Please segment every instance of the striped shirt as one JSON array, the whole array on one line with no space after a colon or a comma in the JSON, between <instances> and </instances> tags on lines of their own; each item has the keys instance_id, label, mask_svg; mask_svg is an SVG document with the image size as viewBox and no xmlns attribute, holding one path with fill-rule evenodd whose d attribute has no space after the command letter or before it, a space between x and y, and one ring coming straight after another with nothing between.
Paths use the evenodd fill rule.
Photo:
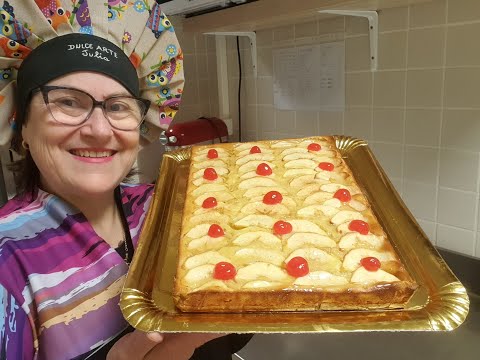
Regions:
<instances>
[{"instance_id":1,"label":"striped shirt","mask_svg":"<svg viewBox=\"0 0 480 360\"><path fill-rule=\"evenodd\" d=\"M20 196L11 200L0 209L0 359L70 359L79 358L108 342L128 327L118 306L120 294L128 268L123 258L97 234L81 212L55 195L39 190L34 197ZM120 187L120 197L123 211L127 221L133 245L136 246L141 228L152 197L153 185L121 185Z\"/></svg>"}]
</instances>

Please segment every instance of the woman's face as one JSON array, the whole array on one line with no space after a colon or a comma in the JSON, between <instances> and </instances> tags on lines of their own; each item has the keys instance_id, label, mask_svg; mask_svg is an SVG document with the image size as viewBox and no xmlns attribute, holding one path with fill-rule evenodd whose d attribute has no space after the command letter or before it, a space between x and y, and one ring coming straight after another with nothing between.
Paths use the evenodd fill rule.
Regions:
<instances>
[{"instance_id":1,"label":"woman's face","mask_svg":"<svg viewBox=\"0 0 480 360\"><path fill-rule=\"evenodd\" d=\"M40 172L40 183L43 190L68 198L70 193L75 196L94 196L112 191L124 178L132 167L137 155L139 144L139 130L123 131L112 128L102 111L101 107L96 107L88 120L83 124L76 126L63 125L54 120L45 104L41 93L37 92L33 96L29 108L27 121L22 130L23 139L28 144L30 153ZM96 100L101 101L113 95L130 95L126 89L119 83L106 75L90 72L79 72L63 76L52 81L46 85L64 86L85 91L93 96Z\"/></svg>"}]
</instances>

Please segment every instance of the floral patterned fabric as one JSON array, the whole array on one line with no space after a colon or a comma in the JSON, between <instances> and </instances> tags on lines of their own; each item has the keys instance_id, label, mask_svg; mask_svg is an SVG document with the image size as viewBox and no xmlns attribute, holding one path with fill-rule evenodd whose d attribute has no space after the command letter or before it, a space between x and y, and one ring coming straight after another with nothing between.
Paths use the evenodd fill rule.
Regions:
<instances>
[{"instance_id":1,"label":"floral patterned fabric","mask_svg":"<svg viewBox=\"0 0 480 360\"><path fill-rule=\"evenodd\" d=\"M161 5L154 0L0 0L0 145L8 145L15 129L14 118L15 107L14 94L16 73L23 60L38 46L44 42L56 37L72 33L80 33L98 36L108 40L121 48L130 59L137 71L142 97L150 100L153 104L141 129L141 134L149 141L156 141L161 131L169 126L179 108L184 83L183 68L183 54L170 21L161 10Z\"/></svg>"}]
</instances>

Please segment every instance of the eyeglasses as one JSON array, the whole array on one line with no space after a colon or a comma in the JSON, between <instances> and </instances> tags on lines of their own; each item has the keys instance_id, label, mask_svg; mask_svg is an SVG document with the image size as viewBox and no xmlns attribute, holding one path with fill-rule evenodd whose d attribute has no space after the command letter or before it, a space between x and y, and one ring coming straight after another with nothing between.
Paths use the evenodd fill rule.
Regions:
<instances>
[{"instance_id":1,"label":"eyeglasses","mask_svg":"<svg viewBox=\"0 0 480 360\"><path fill-rule=\"evenodd\" d=\"M142 123L148 111L150 105L150 101L145 99L129 96L121 95L109 97L102 101L98 101L89 94L81 90L67 87L55 86L41 86L35 90L41 92L45 103L54 120L62 124L72 126L77 126L82 124L87 121L93 112L95 107L101 106L104 115L112 127L119 130L129 131L137 129Z\"/></svg>"}]
</instances>

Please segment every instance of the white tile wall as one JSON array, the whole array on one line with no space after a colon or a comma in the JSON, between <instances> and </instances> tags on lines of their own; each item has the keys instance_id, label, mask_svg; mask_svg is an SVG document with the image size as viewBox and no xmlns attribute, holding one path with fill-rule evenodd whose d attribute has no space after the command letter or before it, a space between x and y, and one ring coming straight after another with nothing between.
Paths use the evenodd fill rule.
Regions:
<instances>
[{"instance_id":1,"label":"white tile wall","mask_svg":"<svg viewBox=\"0 0 480 360\"><path fill-rule=\"evenodd\" d=\"M410 28L422 27L443 24L446 22L446 18L447 0L438 0L435 2L431 2L416 4L410 7L409 12L409 22Z\"/></svg>"},{"instance_id":2,"label":"white tile wall","mask_svg":"<svg viewBox=\"0 0 480 360\"><path fill-rule=\"evenodd\" d=\"M475 257L480 258L480 241L477 240L480 238L480 233L477 233L477 238L476 249L474 255Z\"/></svg>"},{"instance_id":3,"label":"white tile wall","mask_svg":"<svg viewBox=\"0 0 480 360\"><path fill-rule=\"evenodd\" d=\"M433 243L435 244L436 240L436 223L419 219L417 219L417 221L420 226L429 240Z\"/></svg>"},{"instance_id":4,"label":"white tile wall","mask_svg":"<svg viewBox=\"0 0 480 360\"><path fill-rule=\"evenodd\" d=\"M331 17L333 18L325 19L318 23L318 34L331 34L345 31L345 19L342 17ZM362 30L364 30L363 26L362 25Z\"/></svg>"},{"instance_id":5,"label":"white tile wall","mask_svg":"<svg viewBox=\"0 0 480 360\"><path fill-rule=\"evenodd\" d=\"M400 178L395 178L391 177L390 180L393 186L397 192L401 195L402 195L402 188L403 180Z\"/></svg>"},{"instance_id":6,"label":"white tile wall","mask_svg":"<svg viewBox=\"0 0 480 360\"><path fill-rule=\"evenodd\" d=\"M273 78L271 77L259 77L256 82L257 88L257 104L265 105L269 105L273 104Z\"/></svg>"},{"instance_id":7,"label":"white tile wall","mask_svg":"<svg viewBox=\"0 0 480 360\"><path fill-rule=\"evenodd\" d=\"M448 0L448 22L470 21L474 20L478 20L480 12L480 3L476 0Z\"/></svg>"},{"instance_id":8,"label":"white tile wall","mask_svg":"<svg viewBox=\"0 0 480 360\"><path fill-rule=\"evenodd\" d=\"M479 197L478 209L478 213L477 211L478 215L477 224L477 229L475 230L480 231L480 199Z\"/></svg>"},{"instance_id":9,"label":"white tile wall","mask_svg":"<svg viewBox=\"0 0 480 360\"><path fill-rule=\"evenodd\" d=\"M405 100L405 88L406 72L402 70L403 71L381 71L375 74L374 81L374 106L378 107L381 106L390 106L397 107L404 106ZM368 89L364 89L364 91L368 91ZM396 84L393 87L392 84Z\"/></svg>"},{"instance_id":10,"label":"white tile wall","mask_svg":"<svg viewBox=\"0 0 480 360\"><path fill-rule=\"evenodd\" d=\"M255 79L250 77L248 77L243 80L244 84L242 88L245 92L247 96L242 96L245 100L247 105L252 105L261 104L256 101L258 101L257 92L257 84L262 81L259 77L259 79ZM263 102L262 105L272 105L267 102ZM235 97L238 92L238 90L235 91ZM260 99L263 101L263 98Z\"/></svg>"},{"instance_id":11,"label":"white tile wall","mask_svg":"<svg viewBox=\"0 0 480 360\"><path fill-rule=\"evenodd\" d=\"M343 112L325 111L319 113L319 134L333 135L344 134L343 127L343 116L344 116Z\"/></svg>"},{"instance_id":12,"label":"white tile wall","mask_svg":"<svg viewBox=\"0 0 480 360\"><path fill-rule=\"evenodd\" d=\"M378 40L379 44L378 65L379 70L398 69L405 69L407 57L406 59L407 35L408 35L407 31L394 31L396 32L380 33Z\"/></svg>"},{"instance_id":13,"label":"white tile wall","mask_svg":"<svg viewBox=\"0 0 480 360\"><path fill-rule=\"evenodd\" d=\"M196 60L198 78L201 79L208 78L207 54L208 53L199 53L195 55L195 62Z\"/></svg>"},{"instance_id":14,"label":"white tile wall","mask_svg":"<svg viewBox=\"0 0 480 360\"><path fill-rule=\"evenodd\" d=\"M258 51L258 57L257 61L258 71L258 75L259 77L264 76L272 76L273 74L273 64L272 49L270 48L259 48ZM258 41L258 36L257 39Z\"/></svg>"},{"instance_id":15,"label":"white tile wall","mask_svg":"<svg viewBox=\"0 0 480 360\"><path fill-rule=\"evenodd\" d=\"M408 22L408 18L409 8L394 8L392 9L385 9L381 11L381 15L379 18L379 28L381 32L403 29L407 27Z\"/></svg>"},{"instance_id":16,"label":"white tile wall","mask_svg":"<svg viewBox=\"0 0 480 360\"><path fill-rule=\"evenodd\" d=\"M475 193L448 189L440 187L438 194L438 217L437 219L439 223L469 230L476 230L476 209L478 201Z\"/></svg>"},{"instance_id":17,"label":"white tile wall","mask_svg":"<svg viewBox=\"0 0 480 360\"><path fill-rule=\"evenodd\" d=\"M241 41L243 74L242 107L242 140L295 137L315 134L346 134L367 140L387 174L430 239L439 246L480 258L480 204L480 48L477 44L480 31L480 0L433 0L422 4L379 11L379 46L378 72L369 71L369 52L368 23L364 18L350 17L336 17L257 31L258 77L254 79L251 66L250 49L246 41ZM304 46L318 35L329 35L345 40L346 53L345 66L345 90L346 106L343 112L276 111L273 102L273 66L272 49L283 46ZM213 87L216 80L214 71L213 40L204 38L200 33L191 38L183 34L186 75L194 84L187 83L182 110L192 116L208 107L203 105L205 80L209 79L208 86ZM233 118L236 124L238 69L235 39L228 39L227 44L230 88L229 92ZM210 112L215 111L215 91L208 101Z\"/></svg>"},{"instance_id":18,"label":"white tile wall","mask_svg":"<svg viewBox=\"0 0 480 360\"><path fill-rule=\"evenodd\" d=\"M259 127L267 124L271 121L273 122L272 110L265 110L269 107L259 106L257 107L253 106L249 106L246 108L247 116L242 116L243 120L242 125L243 125L242 130L247 131L247 130L254 131L258 131ZM258 121L258 119L268 119L269 115L272 120L263 122L264 121ZM272 129L266 129L267 131Z\"/></svg>"},{"instance_id":19,"label":"white tile wall","mask_svg":"<svg viewBox=\"0 0 480 360\"><path fill-rule=\"evenodd\" d=\"M318 21L312 21L305 23L295 24L295 37L298 38L307 37L315 35L318 33Z\"/></svg>"},{"instance_id":20,"label":"white tile wall","mask_svg":"<svg viewBox=\"0 0 480 360\"><path fill-rule=\"evenodd\" d=\"M445 106L448 108L480 108L480 68L445 68Z\"/></svg>"},{"instance_id":21,"label":"white tile wall","mask_svg":"<svg viewBox=\"0 0 480 360\"><path fill-rule=\"evenodd\" d=\"M268 30L260 30L256 32L257 47L258 46L263 47L267 46L267 47L272 45L273 39L273 32L270 28L270 30L266 29Z\"/></svg>"},{"instance_id":22,"label":"white tile wall","mask_svg":"<svg viewBox=\"0 0 480 360\"><path fill-rule=\"evenodd\" d=\"M444 112L444 117L442 127L442 137L441 141L442 147L478 152L480 151L480 142L478 136L480 133L480 110L468 110L446 109Z\"/></svg>"},{"instance_id":23,"label":"white tile wall","mask_svg":"<svg viewBox=\"0 0 480 360\"><path fill-rule=\"evenodd\" d=\"M414 146L407 145L405 152L405 178L409 180L430 184L436 184L438 176L438 149Z\"/></svg>"},{"instance_id":24,"label":"white tile wall","mask_svg":"<svg viewBox=\"0 0 480 360\"><path fill-rule=\"evenodd\" d=\"M258 139L257 132L248 131L244 133L243 133L242 137L243 141L249 142L250 141L256 141Z\"/></svg>"},{"instance_id":25,"label":"white tile wall","mask_svg":"<svg viewBox=\"0 0 480 360\"><path fill-rule=\"evenodd\" d=\"M447 43L447 61L446 66L474 66L480 64L480 48L471 44L478 40L477 36L480 31L480 23L471 23L469 24L463 24L455 26L451 26L448 28Z\"/></svg>"},{"instance_id":26,"label":"white tile wall","mask_svg":"<svg viewBox=\"0 0 480 360\"><path fill-rule=\"evenodd\" d=\"M436 221L437 195L437 190L435 185L415 182L411 181L405 181L403 189L403 199L409 209L417 219L428 220L432 222Z\"/></svg>"},{"instance_id":27,"label":"white tile wall","mask_svg":"<svg viewBox=\"0 0 480 360\"><path fill-rule=\"evenodd\" d=\"M401 144L379 143L371 143L370 146L372 149L375 156L388 176L391 178L402 178L403 168L403 163L402 159L403 153L403 147Z\"/></svg>"},{"instance_id":28,"label":"white tile wall","mask_svg":"<svg viewBox=\"0 0 480 360\"><path fill-rule=\"evenodd\" d=\"M258 136L258 129L260 128L258 119L257 114L257 107L255 106L247 106L246 108L246 112L242 118L243 119L242 124L243 126L244 124L243 131L247 132L248 131L255 133L255 136ZM259 116L263 114L258 114Z\"/></svg>"},{"instance_id":29,"label":"white tile wall","mask_svg":"<svg viewBox=\"0 0 480 360\"><path fill-rule=\"evenodd\" d=\"M275 115L274 109L272 105L259 105L257 108L257 120L258 130L260 134L267 132L275 132L274 113Z\"/></svg>"},{"instance_id":30,"label":"white tile wall","mask_svg":"<svg viewBox=\"0 0 480 360\"><path fill-rule=\"evenodd\" d=\"M273 30L273 40L276 41L289 40L293 40L294 38L295 30L294 32L294 27L293 25L290 25L278 28L277 28Z\"/></svg>"},{"instance_id":31,"label":"white tile wall","mask_svg":"<svg viewBox=\"0 0 480 360\"><path fill-rule=\"evenodd\" d=\"M442 98L443 88L442 84L443 80L443 71L439 69L424 69L420 70L409 70L407 76L407 107L414 108L419 108L440 107L442 103Z\"/></svg>"},{"instance_id":32,"label":"white tile wall","mask_svg":"<svg viewBox=\"0 0 480 360\"><path fill-rule=\"evenodd\" d=\"M440 153L440 175L439 182L440 186L467 191L476 192L478 185L479 153L468 152L446 149L442 149Z\"/></svg>"},{"instance_id":33,"label":"white tile wall","mask_svg":"<svg viewBox=\"0 0 480 360\"><path fill-rule=\"evenodd\" d=\"M275 130L278 132L283 133L291 131L295 126L295 111L283 110L276 110L275 113L276 120L275 121L276 125Z\"/></svg>"},{"instance_id":34,"label":"white tile wall","mask_svg":"<svg viewBox=\"0 0 480 360\"><path fill-rule=\"evenodd\" d=\"M367 140L371 139L372 125L372 110L368 108L357 108L355 109L350 109L345 112L344 125L344 130L345 134Z\"/></svg>"},{"instance_id":35,"label":"white tile wall","mask_svg":"<svg viewBox=\"0 0 480 360\"><path fill-rule=\"evenodd\" d=\"M367 20L365 18L357 17L346 17L345 20L345 31L346 35L351 36L356 36L368 34Z\"/></svg>"},{"instance_id":36,"label":"white tile wall","mask_svg":"<svg viewBox=\"0 0 480 360\"><path fill-rule=\"evenodd\" d=\"M406 114L405 143L408 145L419 145L435 147L440 146L441 117L442 113L441 110L421 109L407 109Z\"/></svg>"},{"instance_id":37,"label":"white tile wall","mask_svg":"<svg viewBox=\"0 0 480 360\"><path fill-rule=\"evenodd\" d=\"M371 106L372 100L372 75L368 72L362 73L346 73L346 82L345 86L346 90L346 103L350 106Z\"/></svg>"},{"instance_id":38,"label":"white tile wall","mask_svg":"<svg viewBox=\"0 0 480 360\"><path fill-rule=\"evenodd\" d=\"M475 232L467 230L439 224L437 226L437 232L436 234L437 238L436 242L437 246L464 254L473 255L473 251L475 244Z\"/></svg>"},{"instance_id":39,"label":"white tile wall","mask_svg":"<svg viewBox=\"0 0 480 360\"><path fill-rule=\"evenodd\" d=\"M404 143L405 116L405 109L375 109L373 113L373 138L377 141L385 142Z\"/></svg>"},{"instance_id":40,"label":"white tile wall","mask_svg":"<svg viewBox=\"0 0 480 360\"><path fill-rule=\"evenodd\" d=\"M370 65L369 49L369 37L365 35L346 39L345 44L345 66L347 71L353 71L364 70L368 69Z\"/></svg>"},{"instance_id":41,"label":"white tile wall","mask_svg":"<svg viewBox=\"0 0 480 360\"><path fill-rule=\"evenodd\" d=\"M409 32L408 43L408 66L412 68L420 68L441 67L443 63L445 44L445 27L432 27L428 28L413 29Z\"/></svg>"},{"instance_id":42,"label":"white tile wall","mask_svg":"<svg viewBox=\"0 0 480 360\"><path fill-rule=\"evenodd\" d=\"M296 111L295 126L295 133L296 135L305 137L314 135L319 134L318 121L319 116L318 112L306 111Z\"/></svg>"}]
</instances>

